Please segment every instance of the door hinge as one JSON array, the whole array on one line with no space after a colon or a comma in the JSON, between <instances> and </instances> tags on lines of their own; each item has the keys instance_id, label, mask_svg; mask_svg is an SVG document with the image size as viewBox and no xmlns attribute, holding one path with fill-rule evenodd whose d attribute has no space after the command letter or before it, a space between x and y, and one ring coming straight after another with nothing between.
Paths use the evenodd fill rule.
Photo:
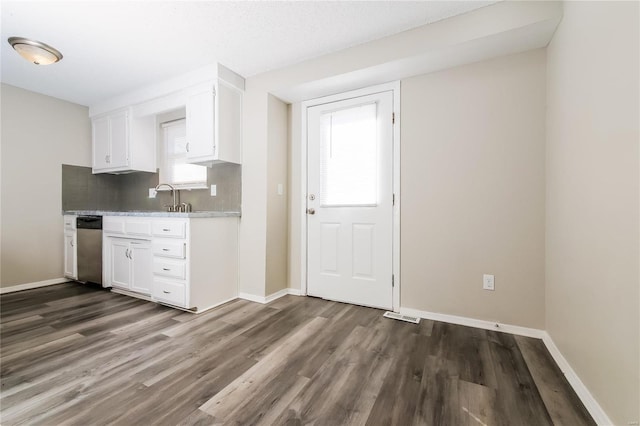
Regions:
<instances>
[{"instance_id":1,"label":"door hinge","mask_svg":"<svg viewBox=\"0 0 640 426\"><path fill-rule=\"evenodd\" d=\"M392 124L395 124L395 113L392 113Z\"/></svg>"},{"instance_id":2,"label":"door hinge","mask_svg":"<svg viewBox=\"0 0 640 426\"><path fill-rule=\"evenodd\" d=\"M395 206L395 193L393 193L392 196L392 205Z\"/></svg>"},{"instance_id":3,"label":"door hinge","mask_svg":"<svg viewBox=\"0 0 640 426\"><path fill-rule=\"evenodd\" d=\"M392 288L395 287L395 277L392 273Z\"/></svg>"}]
</instances>

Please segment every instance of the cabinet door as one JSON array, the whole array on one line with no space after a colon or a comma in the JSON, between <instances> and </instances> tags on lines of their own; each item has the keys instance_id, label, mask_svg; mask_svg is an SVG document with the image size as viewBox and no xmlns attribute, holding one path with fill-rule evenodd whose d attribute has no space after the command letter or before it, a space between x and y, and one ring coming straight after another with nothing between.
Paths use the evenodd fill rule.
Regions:
<instances>
[{"instance_id":1,"label":"cabinet door","mask_svg":"<svg viewBox=\"0 0 640 426\"><path fill-rule=\"evenodd\" d=\"M76 232L68 232L64 234L64 276L73 279L77 279L76 240Z\"/></svg>"},{"instance_id":2,"label":"cabinet door","mask_svg":"<svg viewBox=\"0 0 640 426\"><path fill-rule=\"evenodd\" d=\"M212 159L215 155L214 125L215 115L215 97L213 87L207 90L190 96L187 100L186 109L187 153L187 160L200 160L204 157Z\"/></svg>"},{"instance_id":3,"label":"cabinet door","mask_svg":"<svg viewBox=\"0 0 640 426\"><path fill-rule=\"evenodd\" d=\"M93 159L93 167L94 171L104 169L110 167L110 158L111 154L110 141L110 131L109 116L92 120Z\"/></svg>"},{"instance_id":4,"label":"cabinet door","mask_svg":"<svg viewBox=\"0 0 640 426\"><path fill-rule=\"evenodd\" d=\"M129 240L118 238L109 238L110 261L111 283L112 286L126 289L130 289L130 272L131 266L129 256Z\"/></svg>"},{"instance_id":5,"label":"cabinet door","mask_svg":"<svg viewBox=\"0 0 640 426\"><path fill-rule=\"evenodd\" d=\"M128 166L129 158L129 145L128 112L124 111L110 116L110 132L111 154L109 167L124 167Z\"/></svg>"},{"instance_id":6,"label":"cabinet door","mask_svg":"<svg viewBox=\"0 0 640 426\"><path fill-rule=\"evenodd\" d=\"M153 283L152 262L152 251L150 242L144 241L145 242L132 241L130 244L129 256L132 263L131 276L131 290L151 296Z\"/></svg>"}]
</instances>

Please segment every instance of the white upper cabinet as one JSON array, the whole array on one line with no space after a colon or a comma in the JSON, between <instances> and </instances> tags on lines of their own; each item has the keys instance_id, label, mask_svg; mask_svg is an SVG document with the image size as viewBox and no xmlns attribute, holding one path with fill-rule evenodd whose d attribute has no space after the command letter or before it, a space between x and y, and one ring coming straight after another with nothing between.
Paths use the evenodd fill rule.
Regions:
<instances>
[{"instance_id":1,"label":"white upper cabinet","mask_svg":"<svg viewBox=\"0 0 640 426\"><path fill-rule=\"evenodd\" d=\"M244 78L219 64L213 64L164 82L143 87L130 93L119 96L91 106L89 110L93 126L93 173L124 173L134 171L157 172L157 152L158 116L176 110L186 109L187 159L189 163L209 166L218 162L241 163L243 93L245 85Z\"/></svg>"},{"instance_id":2,"label":"white upper cabinet","mask_svg":"<svg viewBox=\"0 0 640 426\"><path fill-rule=\"evenodd\" d=\"M154 117L134 117L130 107L92 118L93 168L93 173L121 173L133 171L139 171L156 172L156 148L155 121Z\"/></svg>"},{"instance_id":3,"label":"white upper cabinet","mask_svg":"<svg viewBox=\"0 0 640 426\"><path fill-rule=\"evenodd\" d=\"M198 87L188 96L186 106L187 152L187 161L193 164L210 165L217 162L241 163L241 135L242 91L221 79L216 82Z\"/></svg>"}]
</instances>

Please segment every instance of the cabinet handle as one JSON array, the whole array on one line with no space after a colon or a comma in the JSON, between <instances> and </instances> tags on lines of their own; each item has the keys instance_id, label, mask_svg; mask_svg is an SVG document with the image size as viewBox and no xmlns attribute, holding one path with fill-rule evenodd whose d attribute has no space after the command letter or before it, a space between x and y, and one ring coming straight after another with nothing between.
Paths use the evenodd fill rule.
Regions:
<instances>
[{"instance_id":1,"label":"cabinet handle","mask_svg":"<svg viewBox=\"0 0 640 426\"><path fill-rule=\"evenodd\" d=\"M110 155L106 155L105 157L105 161L108 165L110 162Z\"/></svg>"},{"instance_id":2,"label":"cabinet handle","mask_svg":"<svg viewBox=\"0 0 640 426\"><path fill-rule=\"evenodd\" d=\"M189 152L189 147L190 145L187 141L186 146L186 152Z\"/></svg>"},{"instance_id":3,"label":"cabinet handle","mask_svg":"<svg viewBox=\"0 0 640 426\"><path fill-rule=\"evenodd\" d=\"M70 244L73 248L74 244L72 240L71 239Z\"/></svg>"},{"instance_id":4,"label":"cabinet handle","mask_svg":"<svg viewBox=\"0 0 640 426\"><path fill-rule=\"evenodd\" d=\"M163 268L164 271L169 271L172 269L168 268Z\"/></svg>"},{"instance_id":5,"label":"cabinet handle","mask_svg":"<svg viewBox=\"0 0 640 426\"><path fill-rule=\"evenodd\" d=\"M162 251L163 251L167 252L171 250L167 248L163 248Z\"/></svg>"},{"instance_id":6,"label":"cabinet handle","mask_svg":"<svg viewBox=\"0 0 640 426\"><path fill-rule=\"evenodd\" d=\"M162 230L165 232L169 232L171 230L169 229L163 228Z\"/></svg>"},{"instance_id":7,"label":"cabinet handle","mask_svg":"<svg viewBox=\"0 0 640 426\"><path fill-rule=\"evenodd\" d=\"M125 255L128 259L129 257L129 249L126 249L125 251Z\"/></svg>"},{"instance_id":8,"label":"cabinet handle","mask_svg":"<svg viewBox=\"0 0 640 426\"><path fill-rule=\"evenodd\" d=\"M163 289L163 293L166 294L170 294L171 292L164 290Z\"/></svg>"}]
</instances>

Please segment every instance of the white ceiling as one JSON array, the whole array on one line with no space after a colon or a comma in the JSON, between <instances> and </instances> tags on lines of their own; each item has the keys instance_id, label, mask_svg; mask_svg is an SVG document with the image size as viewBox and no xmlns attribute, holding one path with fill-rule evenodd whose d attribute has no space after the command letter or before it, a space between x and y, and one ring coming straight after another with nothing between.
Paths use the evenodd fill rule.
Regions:
<instances>
[{"instance_id":1,"label":"white ceiling","mask_svg":"<svg viewBox=\"0 0 640 426\"><path fill-rule=\"evenodd\" d=\"M220 63L246 77L279 68L479 8L496 1L311 1L221 1L106 1L63 2L1 1L1 82L84 105L90 105L142 86L169 78L215 62ZM27 37L47 43L61 51L64 57L61 62L47 66L36 66L22 59L5 40L12 36Z\"/></svg>"}]
</instances>

